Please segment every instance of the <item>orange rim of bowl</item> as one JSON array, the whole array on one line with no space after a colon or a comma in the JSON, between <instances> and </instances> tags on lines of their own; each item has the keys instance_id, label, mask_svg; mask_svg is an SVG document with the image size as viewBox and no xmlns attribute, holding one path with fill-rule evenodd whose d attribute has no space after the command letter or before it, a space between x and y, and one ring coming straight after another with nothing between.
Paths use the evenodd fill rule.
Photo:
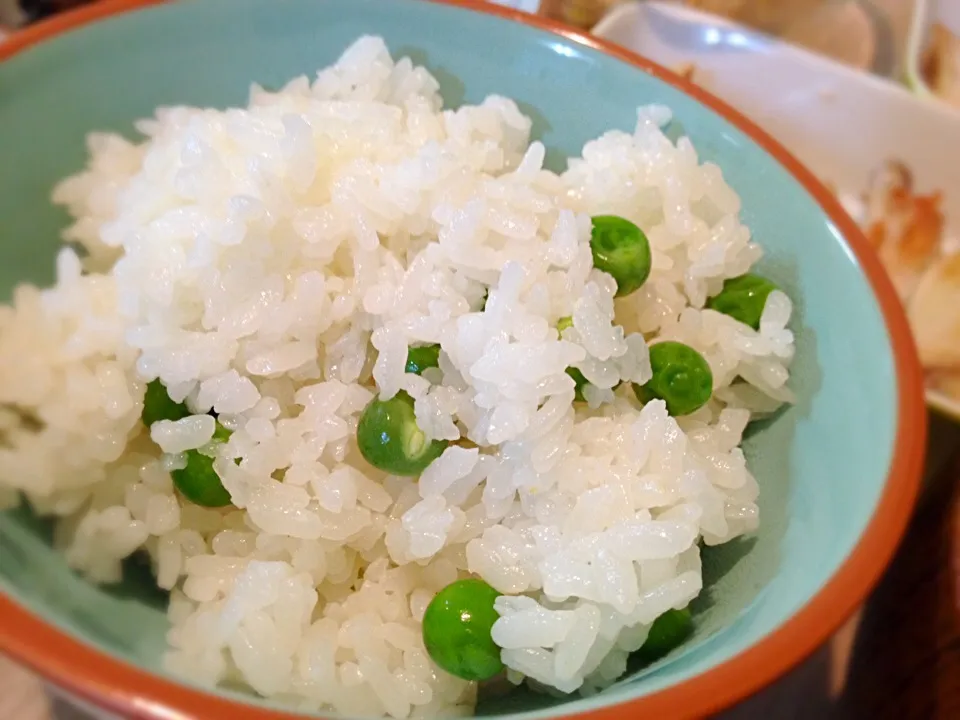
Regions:
<instances>
[{"instance_id":1,"label":"orange rim of bowl","mask_svg":"<svg viewBox=\"0 0 960 720\"><path fill-rule=\"evenodd\" d=\"M884 488L873 515L854 549L827 583L795 615L751 647L699 675L637 699L595 709L565 713L558 707L559 716L591 720L615 720L627 716L701 718L730 706L773 682L814 652L853 614L881 577L903 535L918 493L925 454L927 425L923 376L905 314L883 267L860 230L831 193L781 145L738 111L682 77L628 50L547 19L475 0L430 0L437 3L494 15L546 31L624 62L684 92L735 126L777 160L814 198L851 247L871 285L882 312L893 349L898 387L898 418L894 453ZM188 687L128 664L65 634L7 597L0 594L0 649L75 696L130 717L178 720L188 718L211 720L302 720L303 714L279 712ZM0 61L61 34L113 15L161 4L165 0L103 0L65 13L18 32L0 44Z\"/></svg>"}]
</instances>

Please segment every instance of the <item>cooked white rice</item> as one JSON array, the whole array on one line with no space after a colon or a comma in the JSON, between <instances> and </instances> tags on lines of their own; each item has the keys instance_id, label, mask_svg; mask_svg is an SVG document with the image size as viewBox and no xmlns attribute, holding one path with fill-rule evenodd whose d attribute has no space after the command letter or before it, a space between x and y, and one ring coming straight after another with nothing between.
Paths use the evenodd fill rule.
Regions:
<instances>
[{"instance_id":1,"label":"cooked white rice","mask_svg":"<svg viewBox=\"0 0 960 720\"><path fill-rule=\"evenodd\" d=\"M758 332L702 306L727 278L745 273L762 254L739 219L740 201L715 165L700 162L688 138L672 143L660 130L671 118L666 107L641 107L633 134L614 130L589 143L561 176L543 169L544 146L529 142L530 122L510 99L492 95L479 105L443 110L436 79L406 58L393 62L381 38L365 37L312 82L300 76L276 94L253 85L247 109L166 108L136 126L147 138L138 145L109 133L89 136L90 165L53 192L76 220L64 235L86 251L61 250L54 288L20 287L0 318L0 494L11 504L20 493L40 512L61 517L57 540L71 566L98 583L118 580L122 559L141 549L150 554L160 588L171 590L168 668L196 682L237 684L304 709L399 717L470 714L477 687L439 671L425 653L419 623L433 593L459 577L478 575L504 593L494 634L512 682L528 678L566 692L593 692L615 680L659 613L686 606L702 589L698 541L720 544L758 527L758 487L738 446L752 412L769 412L791 397L785 385L793 349L789 298L771 293ZM416 399L417 421L429 437L458 440L418 478L387 476L362 460L354 437L359 414L377 390L386 398L403 389ZM674 420L659 400L641 407L621 381L645 382L650 376L648 342L679 339L702 352L715 375L715 398L695 414ZM612 278L591 268L590 214L629 217L647 232L653 251L653 272L641 291L615 302ZM194 506L176 494L169 473L213 435L212 408L233 434L215 464L235 507L218 511ZM140 419L146 382L156 378L198 415L145 429ZM440 343L442 365L420 377L404 373L406 348L416 343ZM574 403L571 364L589 379L588 404ZM566 315L574 321L559 340L554 327Z\"/></svg>"}]
</instances>

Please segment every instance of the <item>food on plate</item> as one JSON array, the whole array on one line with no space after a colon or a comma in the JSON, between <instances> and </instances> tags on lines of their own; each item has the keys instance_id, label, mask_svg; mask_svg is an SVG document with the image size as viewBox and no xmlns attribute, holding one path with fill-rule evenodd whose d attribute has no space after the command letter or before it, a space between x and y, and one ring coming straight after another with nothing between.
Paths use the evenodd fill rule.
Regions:
<instances>
[{"instance_id":1,"label":"food on plate","mask_svg":"<svg viewBox=\"0 0 960 720\"><path fill-rule=\"evenodd\" d=\"M790 31L808 18L821 18L822 11L830 9L830 2L826 0L683 0L683 4L701 11L729 19L741 24L756 28L772 34L782 34ZM800 40L808 41L814 39L814 34L809 31L804 33ZM820 26L819 35L829 34L830 28Z\"/></svg>"},{"instance_id":2,"label":"food on plate","mask_svg":"<svg viewBox=\"0 0 960 720\"><path fill-rule=\"evenodd\" d=\"M780 15L779 6L783 4L782 0L684 0L683 4L702 11L742 22L746 24L763 27L771 27ZM795 4L796 0L787 0L787 4Z\"/></svg>"},{"instance_id":3,"label":"food on plate","mask_svg":"<svg viewBox=\"0 0 960 720\"><path fill-rule=\"evenodd\" d=\"M886 161L875 173L861 201L847 201L848 208L861 223L869 240L877 250L906 307L922 364L927 371L928 386L960 400L960 302L960 254L947 245L941 191L922 194L915 191L912 173L901 161Z\"/></svg>"},{"instance_id":4,"label":"food on plate","mask_svg":"<svg viewBox=\"0 0 960 720\"><path fill-rule=\"evenodd\" d=\"M794 348L789 297L755 272L762 244L740 221L740 199L715 165L700 161L690 139L668 139L669 109L640 107L633 131L612 130L589 142L560 174L544 167L545 150L514 101L493 94L477 105L444 109L435 77L406 58L394 61L381 38L364 37L313 80L298 77L276 92L253 85L247 107L221 110L168 106L137 125L141 139L94 132L86 168L57 186L52 197L73 215L52 288L19 287L0 318L0 493L59 520L56 541L68 564L95 583L116 582L128 557L147 558L160 588L169 592L166 668L195 682L241 688L304 710L361 716L426 717L470 713L485 680L590 694L621 677L631 653L659 657L685 639L696 624L687 607L702 589L701 547L726 543L759 527L761 494L740 445L747 423L793 399L787 385Z\"/></svg>"},{"instance_id":5,"label":"food on plate","mask_svg":"<svg viewBox=\"0 0 960 720\"><path fill-rule=\"evenodd\" d=\"M927 371L927 387L955 401L960 400L960 370L955 365L952 369L938 370L936 369Z\"/></svg>"},{"instance_id":6,"label":"food on plate","mask_svg":"<svg viewBox=\"0 0 960 720\"><path fill-rule=\"evenodd\" d=\"M943 257L925 274L909 301L908 309L921 360L924 366L943 380L943 375L960 374L960 311L957 307L960 296L960 254L955 253Z\"/></svg>"},{"instance_id":7,"label":"food on plate","mask_svg":"<svg viewBox=\"0 0 960 720\"><path fill-rule=\"evenodd\" d=\"M868 239L878 252L901 297L909 299L923 275L939 255L945 219L940 209L942 199L939 191L925 196L914 193L912 174L902 162L890 161L881 166L871 180L866 197L865 216L862 223Z\"/></svg>"},{"instance_id":8,"label":"food on plate","mask_svg":"<svg viewBox=\"0 0 960 720\"><path fill-rule=\"evenodd\" d=\"M960 106L960 38L944 25L938 22L931 27L929 43L924 53L921 70L924 79L934 94L952 105Z\"/></svg>"}]
</instances>

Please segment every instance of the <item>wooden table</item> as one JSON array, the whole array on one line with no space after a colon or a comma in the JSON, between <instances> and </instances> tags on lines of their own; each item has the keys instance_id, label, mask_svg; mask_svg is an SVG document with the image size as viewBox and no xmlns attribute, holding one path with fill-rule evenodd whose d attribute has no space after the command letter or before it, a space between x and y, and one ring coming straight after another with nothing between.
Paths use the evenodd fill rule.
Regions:
<instances>
[{"instance_id":1,"label":"wooden table","mask_svg":"<svg viewBox=\"0 0 960 720\"><path fill-rule=\"evenodd\" d=\"M819 720L955 720L960 717L960 455L954 458L923 499L895 559L863 610L822 650L786 678L724 716L724 720L809 718Z\"/></svg>"}]
</instances>

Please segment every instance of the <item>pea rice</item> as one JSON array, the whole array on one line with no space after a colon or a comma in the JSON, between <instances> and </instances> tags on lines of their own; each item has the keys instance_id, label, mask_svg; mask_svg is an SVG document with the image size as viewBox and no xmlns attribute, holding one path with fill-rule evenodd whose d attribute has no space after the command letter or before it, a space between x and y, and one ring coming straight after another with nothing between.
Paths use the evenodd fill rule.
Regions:
<instances>
[{"instance_id":1,"label":"pea rice","mask_svg":"<svg viewBox=\"0 0 960 720\"><path fill-rule=\"evenodd\" d=\"M312 82L300 76L276 93L253 86L245 109L164 108L136 126L145 138L135 143L113 134L91 134L87 168L56 187L53 198L75 218L63 237L81 248L61 250L53 288L18 287L12 306L0 308L0 503L28 502L40 513L60 517L56 540L70 566L99 584L117 581L124 557L147 552L159 587L170 591L167 669L194 682L239 686L303 710L401 718L471 714L478 686L440 671L425 652L419 624L433 595L459 578L480 577L500 592L493 634L511 683L529 681L567 693L595 693L619 678L658 615L686 607L702 588L699 542L719 545L759 527L758 488L739 446L748 421L793 399L786 385L794 348L788 296L770 291L756 330L704 305L730 279L747 273L762 253L739 218L740 200L714 164L700 163L689 139L672 142L662 133L671 112L662 106L640 107L634 132L611 131L588 143L561 175L543 169L545 147L530 140L530 122L507 97L491 96L478 105L444 110L435 78L406 58L394 61L380 38L363 37ZM388 475L363 460L355 439L360 414L376 394L387 400L402 391L414 399L416 421L426 438L450 443L419 477ZM693 414L672 418L661 399L640 404L629 386L651 380L650 343L680 341L701 353L713 377L713 398ZM591 215L627 218L644 229L652 249L652 271L638 291L615 300L616 282L593 266L590 249ZM176 491L171 475L204 448L232 503L222 508L201 508ZM145 427L141 419L147 383L156 380L192 414ZM404 372L410 346L439 344L438 367ZM570 366L584 376L583 402L575 402ZM219 424L228 430L226 442L210 445Z\"/></svg>"}]
</instances>

